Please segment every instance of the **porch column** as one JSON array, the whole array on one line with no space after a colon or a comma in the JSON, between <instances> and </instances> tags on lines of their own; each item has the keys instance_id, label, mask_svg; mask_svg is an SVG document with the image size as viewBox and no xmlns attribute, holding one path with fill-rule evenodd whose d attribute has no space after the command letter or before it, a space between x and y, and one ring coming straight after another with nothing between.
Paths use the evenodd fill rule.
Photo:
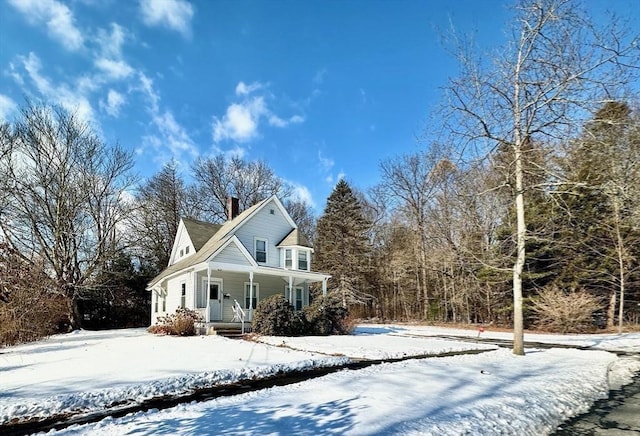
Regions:
<instances>
[{"instance_id":1,"label":"porch column","mask_svg":"<svg viewBox=\"0 0 640 436\"><path fill-rule=\"evenodd\" d=\"M197 272L193 270L192 275L192 289L193 295L192 308L195 310L197 307Z\"/></svg>"},{"instance_id":2,"label":"porch column","mask_svg":"<svg viewBox=\"0 0 640 436\"><path fill-rule=\"evenodd\" d=\"M211 285L210 287L211 281L211 270L209 265L207 265L207 278L206 301L207 301L206 308L206 313L205 318L206 322L210 322L210 293Z\"/></svg>"},{"instance_id":3,"label":"porch column","mask_svg":"<svg viewBox=\"0 0 640 436\"><path fill-rule=\"evenodd\" d=\"M250 281L249 296L249 320L252 321L253 307L253 280L254 274L253 276L253 271L250 271L249 274Z\"/></svg>"},{"instance_id":4,"label":"porch column","mask_svg":"<svg viewBox=\"0 0 640 436\"><path fill-rule=\"evenodd\" d=\"M327 291L327 280L325 277L322 282L322 291L323 297L326 297Z\"/></svg>"},{"instance_id":5,"label":"porch column","mask_svg":"<svg viewBox=\"0 0 640 436\"><path fill-rule=\"evenodd\" d=\"M291 276L287 277L289 278L289 302L290 304L294 305L293 298L293 277Z\"/></svg>"}]
</instances>

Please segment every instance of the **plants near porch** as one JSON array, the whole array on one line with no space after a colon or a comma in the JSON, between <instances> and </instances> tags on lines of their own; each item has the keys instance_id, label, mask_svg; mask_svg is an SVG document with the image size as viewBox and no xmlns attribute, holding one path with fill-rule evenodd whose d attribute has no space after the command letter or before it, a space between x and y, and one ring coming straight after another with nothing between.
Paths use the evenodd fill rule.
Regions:
<instances>
[{"instance_id":1,"label":"plants near porch","mask_svg":"<svg viewBox=\"0 0 640 436\"><path fill-rule=\"evenodd\" d=\"M353 323L346 308L342 306L340 299L332 296L318 298L301 312L296 312L292 306L283 295L274 295L261 301L255 311L252 326L253 332L263 335L278 336L317 336L337 334L349 334L353 328Z\"/></svg>"},{"instance_id":2,"label":"plants near porch","mask_svg":"<svg viewBox=\"0 0 640 436\"><path fill-rule=\"evenodd\" d=\"M149 328L148 331L155 334L160 334L180 336L191 336L195 335L195 323L201 320L199 313L193 310L181 307L179 307L174 314L170 314L162 317L159 317L157 323Z\"/></svg>"}]
</instances>

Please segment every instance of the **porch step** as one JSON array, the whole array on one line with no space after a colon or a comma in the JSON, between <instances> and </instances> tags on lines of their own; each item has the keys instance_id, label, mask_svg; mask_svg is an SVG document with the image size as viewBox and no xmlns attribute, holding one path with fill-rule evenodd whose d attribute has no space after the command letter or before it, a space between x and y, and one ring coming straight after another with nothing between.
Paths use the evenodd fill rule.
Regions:
<instances>
[{"instance_id":1,"label":"porch step","mask_svg":"<svg viewBox=\"0 0 640 436\"><path fill-rule=\"evenodd\" d=\"M217 328L214 330L214 334L215 334L229 338L235 339L239 339L243 338L244 334L243 334L241 329L232 328L234 329L226 328L217 329ZM250 333L250 329L251 330L249 326L245 326L245 334Z\"/></svg>"},{"instance_id":2,"label":"porch step","mask_svg":"<svg viewBox=\"0 0 640 436\"><path fill-rule=\"evenodd\" d=\"M236 323L210 323L198 322L195 326L197 335L219 335L231 338L242 338L243 335L241 325ZM244 329L244 334L252 332L250 323L246 323Z\"/></svg>"}]
</instances>

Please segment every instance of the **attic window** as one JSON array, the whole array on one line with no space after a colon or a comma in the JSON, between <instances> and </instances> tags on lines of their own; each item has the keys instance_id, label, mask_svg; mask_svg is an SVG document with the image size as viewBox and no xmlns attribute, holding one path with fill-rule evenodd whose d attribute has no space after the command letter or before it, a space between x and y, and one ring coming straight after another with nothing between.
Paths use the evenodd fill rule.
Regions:
<instances>
[{"instance_id":1,"label":"attic window","mask_svg":"<svg viewBox=\"0 0 640 436\"><path fill-rule=\"evenodd\" d=\"M191 247L187 246L185 248L185 254L189 254L189 248Z\"/></svg>"},{"instance_id":2,"label":"attic window","mask_svg":"<svg viewBox=\"0 0 640 436\"><path fill-rule=\"evenodd\" d=\"M270 209L270 214L272 215L276 214L275 213L274 209Z\"/></svg>"},{"instance_id":3,"label":"attic window","mask_svg":"<svg viewBox=\"0 0 640 436\"><path fill-rule=\"evenodd\" d=\"M181 248L180 253L180 257L183 257L184 253L184 252Z\"/></svg>"}]
</instances>

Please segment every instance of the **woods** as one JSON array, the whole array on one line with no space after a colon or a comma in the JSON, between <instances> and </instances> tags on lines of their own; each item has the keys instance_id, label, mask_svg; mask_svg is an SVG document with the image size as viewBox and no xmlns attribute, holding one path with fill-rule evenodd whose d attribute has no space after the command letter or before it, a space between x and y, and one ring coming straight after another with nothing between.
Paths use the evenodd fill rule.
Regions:
<instances>
[{"instance_id":1,"label":"woods","mask_svg":"<svg viewBox=\"0 0 640 436\"><path fill-rule=\"evenodd\" d=\"M524 354L523 331L528 328L575 332L603 327L619 330L640 323L640 104L637 93L640 68L640 38L614 20L597 26L576 3L568 0L540 0L515 3L506 45L483 50L455 32L451 48L458 62L458 73L445 87L440 109L425 133L417 151L386 158L379 163L379 181L365 191L349 180L338 180L320 215L294 194L294 188L265 162L213 153L189 163L170 161L145 180L134 176L134 155L118 145L107 145L86 121L58 106L26 102L17 119L0 125L0 318L4 343L33 339L30 321L37 317L47 326L33 327L45 334L64 328L129 326L148 324L147 280L166 267L181 216L221 224L227 219L226 202L229 196L238 197L241 211L272 195L278 195L306 238L314 242L313 269L333 275L327 286L355 316L380 320L496 325L514 328L514 354Z\"/></svg>"}]
</instances>

